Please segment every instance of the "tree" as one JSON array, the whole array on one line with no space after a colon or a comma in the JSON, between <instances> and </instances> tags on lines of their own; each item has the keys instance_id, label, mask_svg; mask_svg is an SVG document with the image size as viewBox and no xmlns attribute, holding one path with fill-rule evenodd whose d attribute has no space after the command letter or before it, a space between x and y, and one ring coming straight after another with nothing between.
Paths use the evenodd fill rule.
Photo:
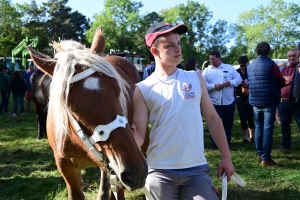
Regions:
<instances>
[{"instance_id":1,"label":"tree","mask_svg":"<svg viewBox=\"0 0 300 200\"><path fill-rule=\"evenodd\" d=\"M12 4L10 0L0 0L0 56L9 57L11 56L11 51L14 47L18 45L20 41L22 41L23 38L21 34L22 28L21 30L22 25L21 18L20 20L20 15Z\"/></svg>"},{"instance_id":2,"label":"tree","mask_svg":"<svg viewBox=\"0 0 300 200\"><path fill-rule=\"evenodd\" d=\"M16 5L22 17L23 26L22 31L22 35L27 36L29 37L27 38L33 38L38 37L39 40L38 45L38 49L42 52L47 52L47 48L49 48L49 41L48 34L45 28L46 20L46 11L44 7L40 6L37 5L35 0L32 0L30 4L25 3L23 4L18 4Z\"/></svg>"},{"instance_id":3,"label":"tree","mask_svg":"<svg viewBox=\"0 0 300 200\"><path fill-rule=\"evenodd\" d=\"M89 27L88 22L85 16L78 12L79 11L72 12L72 8L66 6L69 0L50 0L44 4L43 2L43 7L46 13L46 18L45 22L44 27L47 31L48 35L48 39L51 41L59 38L64 39L73 39L83 43L85 42L85 35L86 31Z\"/></svg>"},{"instance_id":4,"label":"tree","mask_svg":"<svg viewBox=\"0 0 300 200\"><path fill-rule=\"evenodd\" d=\"M298 4L292 3L286 3L282 0L273 0L266 6L261 6L256 9L244 12L239 15L239 19L237 25L240 27L237 29L239 38L244 40L243 43L247 45L248 50L248 54L250 58L254 58L256 56L255 49L256 45L260 42L265 41L269 43L272 49L273 54L272 57L275 58L286 58L286 54L289 49L295 48L295 42L299 40L300 24L300 17L299 19L300 8Z\"/></svg>"},{"instance_id":5,"label":"tree","mask_svg":"<svg viewBox=\"0 0 300 200\"><path fill-rule=\"evenodd\" d=\"M105 0L104 5L104 10L99 14L95 14L95 22L92 23L92 27L87 32L87 40L91 43L95 30L100 26L102 26L104 34L106 38L106 43L107 49L113 49L122 51L127 50L131 52L136 51L137 49L135 42L138 38L137 32L139 24L139 10L142 6L141 2L136 2L128 0Z\"/></svg>"},{"instance_id":6,"label":"tree","mask_svg":"<svg viewBox=\"0 0 300 200\"><path fill-rule=\"evenodd\" d=\"M186 5L184 4L180 4L170 9L161 11L161 15L163 16L165 21L175 24L183 23L187 25L189 29L188 34L183 35L181 40L182 46L182 56L183 60L192 57L197 58L198 63L201 67L200 61L206 60L210 51L214 49L219 50L223 55L227 55L227 49L225 45L227 44L232 36L230 31L231 29L227 22L223 20L218 20L213 26L211 23L212 16L212 12L203 4L190 0L188 0Z\"/></svg>"}]
</instances>

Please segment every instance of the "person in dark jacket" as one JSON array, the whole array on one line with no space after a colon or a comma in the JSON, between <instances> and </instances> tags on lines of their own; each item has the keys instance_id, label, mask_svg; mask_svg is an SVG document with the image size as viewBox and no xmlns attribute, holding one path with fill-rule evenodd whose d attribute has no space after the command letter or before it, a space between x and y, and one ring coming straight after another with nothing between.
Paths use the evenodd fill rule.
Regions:
<instances>
[{"instance_id":1,"label":"person in dark jacket","mask_svg":"<svg viewBox=\"0 0 300 200\"><path fill-rule=\"evenodd\" d=\"M14 112L12 115L12 117L16 117L17 116L18 104L18 103L20 104L21 112L21 116L24 116L24 102L25 92L27 88L26 84L24 80L21 76L19 71L15 71L11 80L11 83L10 88L12 92L13 96L14 106Z\"/></svg>"},{"instance_id":2,"label":"person in dark jacket","mask_svg":"<svg viewBox=\"0 0 300 200\"><path fill-rule=\"evenodd\" d=\"M236 70L240 75L242 79L242 83L239 86L235 87L234 93L236 105L237 107L240 119L242 132L243 134L243 138L244 138L242 142L244 144L249 143L249 138L250 136L250 143L254 143L253 133L254 125L253 106L249 104L249 99L248 101L249 96L248 94L241 92L244 90L242 90L244 87L247 92L248 90L248 76L247 71L248 57L245 55L243 55L239 57L238 62L240 66L240 68ZM248 135L249 132L249 136Z\"/></svg>"},{"instance_id":3,"label":"person in dark jacket","mask_svg":"<svg viewBox=\"0 0 300 200\"><path fill-rule=\"evenodd\" d=\"M147 78L154 72L155 68L155 61L153 55L150 53L149 52L148 58L151 63L144 69L143 76L143 80L145 80Z\"/></svg>"},{"instance_id":4,"label":"person in dark jacket","mask_svg":"<svg viewBox=\"0 0 300 200\"><path fill-rule=\"evenodd\" d=\"M1 100L0 107L0 111L1 113L3 109L4 111L4 113L8 113L8 106L10 90L9 91L10 80L10 76L8 74L8 68L6 66L2 66L2 72L0 72L0 84Z\"/></svg>"},{"instance_id":5,"label":"person in dark jacket","mask_svg":"<svg viewBox=\"0 0 300 200\"><path fill-rule=\"evenodd\" d=\"M280 98L279 97L280 88L285 85L285 81L281 74L280 70L275 62L269 58L270 52L271 51L270 46L267 42L262 42L257 45L256 49L257 57L247 68L248 77L249 85L249 101L251 105L253 105L255 124L256 127L255 132L255 143L258 156L261 157L263 166L277 166L282 165L274 161L271 157L274 124L275 118L276 106L279 102Z\"/></svg>"}]
</instances>

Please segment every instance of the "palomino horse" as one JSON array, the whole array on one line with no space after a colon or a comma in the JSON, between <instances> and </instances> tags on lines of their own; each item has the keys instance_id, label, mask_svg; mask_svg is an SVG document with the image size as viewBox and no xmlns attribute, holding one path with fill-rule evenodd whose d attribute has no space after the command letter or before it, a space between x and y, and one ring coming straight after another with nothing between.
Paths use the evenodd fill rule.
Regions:
<instances>
[{"instance_id":1,"label":"palomino horse","mask_svg":"<svg viewBox=\"0 0 300 200\"><path fill-rule=\"evenodd\" d=\"M87 51L80 43L68 40L52 44L56 50L56 54L54 59L39 53L32 49L28 49L31 57L36 65L45 73L52 77L48 109L47 124L47 134L49 143L53 150L56 164L64 179L67 186L69 199L84 199L84 195L81 187L81 170L88 167L96 166L100 168L101 172L100 187L97 199L110 199L111 194L108 173L109 165L118 177L122 186L129 190L135 190L144 186L148 170L146 161L140 150L137 146L131 132L130 126L133 112L132 99L134 84L140 80L139 75L133 64L123 58L116 56L111 56L104 58L97 55L103 51L101 44L103 33L99 34L99 28L94 37L91 52Z\"/></svg>"}]
</instances>

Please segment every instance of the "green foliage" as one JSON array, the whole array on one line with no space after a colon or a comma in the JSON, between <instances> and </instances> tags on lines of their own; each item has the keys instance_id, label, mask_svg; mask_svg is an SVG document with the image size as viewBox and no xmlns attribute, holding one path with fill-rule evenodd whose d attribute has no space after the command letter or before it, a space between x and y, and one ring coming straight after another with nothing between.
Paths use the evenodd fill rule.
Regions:
<instances>
[{"instance_id":1,"label":"green foliage","mask_svg":"<svg viewBox=\"0 0 300 200\"><path fill-rule=\"evenodd\" d=\"M137 50L135 43L138 38L137 31L139 27L139 10L143 5L139 2L132 2L129 0L106 0L104 4L104 10L99 14L95 14L95 22L91 25L91 29L87 31L87 38L88 42L92 41L95 30L101 25L106 38L106 53L109 49L113 49L122 51L127 50L130 52L136 52Z\"/></svg>"},{"instance_id":2,"label":"green foliage","mask_svg":"<svg viewBox=\"0 0 300 200\"><path fill-rule=\"evenodd\" d=\"M243 39L247 46L248 50L248 54L251 58L255 58L255 48L258 43L264 41L268 42L271 46L272 50L272 58L286 58L286 53L291 49L295 48L296 44L295 43L299 38L300 25L299 27L300 20L299 16L300 10L300 6L294 3L286 3L282 0L271 0L269 4L265 7L261 6L256 9L244 12L240 14L238 24L239 28L237 30L240 39Z\"/></svg>"},{"instance_id":3,"label":"green foliage","mask_svg":"<svg viewBox=\"0 0 300 200\"><path fill-rule=\"evenodd\" d=\"M14 47L18 45L18 44L23 38L21 34L21 30L22 24L20 16L20 14L16 9L13 5L12 7L10 0L0 0L0 57L10 57L11 55L11 51Z\"/></svg>"}]
</instances>

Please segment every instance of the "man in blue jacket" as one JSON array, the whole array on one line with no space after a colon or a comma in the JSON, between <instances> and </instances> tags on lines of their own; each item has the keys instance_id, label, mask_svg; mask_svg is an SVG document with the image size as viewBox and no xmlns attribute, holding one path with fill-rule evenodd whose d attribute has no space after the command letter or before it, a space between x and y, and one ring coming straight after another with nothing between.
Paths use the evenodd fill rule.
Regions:
<instances>
[{"instance_id":1,"label":"man in blue jacket","mask_svg":"<svg viewBox=\"0 0 300 200\"><path fill-rule=\"evenodd\" d=\"M254 115L256 128L255 131L255 143L258 156L261 157L263 166L277 166L282 165L274 161L271 157L274 124L275 118L276 106L279 102L280 98L280 88L285 85L285 81L281 74L279 69L275 62L269 58L270 52L270 45L266 42L262 42L257 45L256 49L257 57L247 68L248 77L249 85L249 101L252 106L253 104Z\"/></svg>"}]
</instances>

